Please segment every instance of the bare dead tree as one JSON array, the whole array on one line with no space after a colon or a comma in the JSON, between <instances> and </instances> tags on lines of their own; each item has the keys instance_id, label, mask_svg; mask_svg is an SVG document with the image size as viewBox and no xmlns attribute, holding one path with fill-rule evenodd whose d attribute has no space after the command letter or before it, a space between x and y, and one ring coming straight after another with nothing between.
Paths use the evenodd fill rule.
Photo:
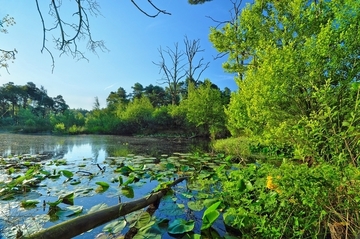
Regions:
<instances>
[{"instance_id":1,"label":"bare dead tree","mask_svg":"<svg viewBox=\"0 0 360 239\"><path fill-rule=\"evenodd\" d=\"M185 48L185 54L187 58L188 64L188 70L186 71L187 79L188 81L192 81L196 84L198 83L199 79L204 71L209 67L210 62L204 63L204 59L203 57L196 63L194 62L196 54L205 50L201 48L200 43L200 39L194 40L189 40L187 36L186 35L184 40ZM200 71L195 80L195 75L197 70L199 70Z\"/></svg>"},{"instance_id":2,"label":"bare dead tree","mask_svg":"<svg viewBox=\"0 0 360 239\"><path fill-rule=\"evenodd\" d=\"M163 73L163 77L159 81L160 84L167 84L172 98L172 103L174 106L177 102L177 98L180 92L180 88L181 79L186 76L186 72L183 68L187 65L182 63L185 52L179 50L178 43L174 44L175 49L173 50L168 47L165 51L160 47L158 50L161 59L158 63L152 62L160 68L158 73ZM167 64L166 60L170 60L171 65Z\"/></svg>"}]
</instances>

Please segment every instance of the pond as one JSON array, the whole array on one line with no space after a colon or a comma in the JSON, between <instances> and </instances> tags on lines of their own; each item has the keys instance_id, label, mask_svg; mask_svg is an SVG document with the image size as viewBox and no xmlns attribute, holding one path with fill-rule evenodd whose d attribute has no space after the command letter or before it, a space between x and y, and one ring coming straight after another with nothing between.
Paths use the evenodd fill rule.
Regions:
<instances>
[{"instance_id":1,"label":"pond","mask_svg":"<svg viewBox=\"0 0 360 239\"><path fill-rule=\"evenodd\" d=\"M0 187L1 191L0 210L0 231L3 238L14 238L19 228L23 231L34 231L40 228L46 228L72 218L76 214L85 214L90 208L103 204L110 206L140 198L150 194L159 184L173 180L179 173L184 174L191 169L196 170L199 165L209 162L210 158L202 159L196 159L190 156L208 149L208 142L199 140L186 140L178 138L164 139L141 137L132 137L91 135L69 136L6 134L0 134L0 157L2 161L0 169ZM201 217L202 213L198 211L193 211L184 206L192 199L191 190L185 181L175 187L172 197L164 200L154 215L164 218L169 221L182 216L194 219ZM77 238L95 238L103 231L104 225L75 237ZM161 238L174 238L167 233L163 233ZM15 185L10 184L17 180L22 183ZM199 231L200 224L196 224L195 230ZM209 163L209 167L216 167L215 163ZM224 231L220 222L217 228ZM66 203L64 199L70 199L71 203ZM29 185L36 180L36 185ZM21 178L31 174L32 177ZM30 202L31 206L27 206L26 202ZM56 208L56 213L50 212ZM128 231L128 225L123 232ZM221 159L216 162L221 164Z\"/></svg>"}]
</instances>

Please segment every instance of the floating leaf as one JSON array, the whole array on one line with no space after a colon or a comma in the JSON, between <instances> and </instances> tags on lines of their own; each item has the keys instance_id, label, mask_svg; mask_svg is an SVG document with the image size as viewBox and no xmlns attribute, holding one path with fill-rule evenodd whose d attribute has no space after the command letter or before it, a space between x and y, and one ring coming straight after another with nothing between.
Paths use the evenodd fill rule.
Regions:
<instances>
[{"instance_id":1,"label":"floating leaf","mask_svg":"<svg viewBox=\"0 0 360 239\"><path fill-rule=\"evenodd\" d=\"M108 207L109 206L104 203L100 203L102 204L98 204L90 208L90 211L89 209L88 214L104 209Z\"/></svg>"},{"instance_id":2,"label":"floating leaf","mask_svg":"<svg viewBox=\"0 0 360 239\"><path fill-rule=\"evenodd\" d=\"M194 211L201 211L204 207L203 202L198 200L194 201L189 201L187 204L190 209Z\"/></svg>"},{"instance_id":3,"label":"floating leaf","mask_svg":"<svg viewBox=\"0 0 360 239\"><path fill-rule=\"evenodd\" d=\"M119 172L123 175L128 176L132 171L133 173L134 169L132 166L124 166L119 168L118 167L115 171L115 172Z\"/></svg>"},{"instance_id":4,"label":"floating leaf","mask_svg":"<svg viewBox=\"0 0 360 239\"><path fill-rule=\"evenodd\" d=\"M122 231L125 227L127 223L126 222L125 220L119 220L111 222L106 225L105 226L103 229L104 232L113 233L118 233Z\"/></svg>"},{"instance_id":5,"label":"floating leaf","mask_svg":"<svg viewBox=\"0 0 360 239\"><path fill-rule=\"evenodd\" d=\"M160 206L160 211L165 214L169 216L177 216L182 215L184 214L184 210L181 208L180 208L178 204L169 202L171 203L167 203L161 207Z\"/></svg>"},{"instance_id":6,"label":"floating leaf","mask_svg":"<svg viewBox=\"0 0 360 239\"><path fill-rule=\"evenodd\" d=\"M70 181L70 185L76 185L81 183L80 179L74 179Z\"/></svg>"},{"instance_id":7,"label":"floating leaf","mask_svg":"<svg viewBox=\"0 0 360 239\"><path fill-rule=\"evenodd\" d=\"M181 192L181 195L188 199L192 198L193 197L195 196L191 193L187 192L183 192L182 194Z\"/></svg>"},{"instance_id":8,"label":"floating leaf","mask_svg":"<svg viewBox=\"0 0 360 239\"><path fill-rule=\"evenodd\" d=\"M175 234L183 234L183 233L192 231L194 229L195 223L193 220L187 221L183 219L179 218L177 219L176 219L172 222L169 225L168 229L168 233Z\"/></svg>"},{"instance_id":9,"label":"floating leaf","mask_svg":"<svg viewBox=\"0 0 360 239\"><path fill-rule=\"evenodd\" d=\"M63 209L56 212L56 215L60 217L69 217L73 216L82 212L83 208L83 206L75 205L77 206L70 206L66 207L65 211L64 209Z\"/></svg>"},{"instance_id":10,"label":"floating leaf","mask_svg":"<svg viewBox=\"0 0 360 239\"><path fill-rule=\"evenodd\" d=\"M65 170L60 170L62 171L58 171L62 173L62 175L63 175L68 178L69 178L73 177L73 173L71 171Z\"/></svg>"},{"instance_id":11,"label":"floating leaf","mask_svg":"<svg viewBox=\"0 0 360 239\"><path fill-rule=\"evenodd\" d=\"M21 207L27 208L34 207L41 201L37 200L23 200L25 201L21 201Z\"/></svg>"},{"instance_id":12,"label":"floating leaf","mask_svg":"<svg viewBox=\"0 0 360 239\"><path fill-rule=\"evenodd\" d=\"M175 169L175 165L172 163L168 163L167 162L166 167L168 170Z\"/></svg>"},{"instance_id":13,"label":"floating leaf","mask_svg":"<svg viewBox=\"0 0 360 239\"><path fill-rule=\"evenodd\" d=\"M108 188L110 185L106 182L96 182L97 185L99 185L104 188Z\"/></svg>"},{"instance_id":14,"label":"floating leaf","mask_svg":"<svg viewBox=\"0 0 360 239\"><path fill-rule=\"evenodd\" d=\"M147 225L148 225L151 219L151 217L149 213L147 212L142 212L136 220L132 223L130 227L134 227L138 229L139 229L146 226Z\"/></svg>"}]
</instances>

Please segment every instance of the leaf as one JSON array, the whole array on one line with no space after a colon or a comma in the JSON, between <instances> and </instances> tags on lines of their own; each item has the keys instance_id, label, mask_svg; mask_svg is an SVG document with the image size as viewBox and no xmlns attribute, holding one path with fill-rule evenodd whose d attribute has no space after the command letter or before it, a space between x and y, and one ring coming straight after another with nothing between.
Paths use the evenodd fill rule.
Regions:
<instances>
[{"instance_id":1,"label":"leaf","mask_svg":"<svg viewBox=\"0 0 360 239\"><path fill-rule=\"evenodd\" d=\"M240 192L243 192L246 188L245 180L243 179L241 179L238 183L238 188Z\"/></svg>"},{"instance_id":2,"label":"leaf","mask_svg":"<svg viewBox=\"0 0 360 239\"><path fill-rule=\"evenodd\" d=\"M90 208L91 209L87 212L88 214L104 209L108 207L109 206L104 203L100 203L102 204L98 204Z\"/></svg>"},{"instance_id":3,"label":"leaf","mask_svg":"<svg viewBox=\"0 0 360 239\"><path fill-rule=\"evenodd\" d=\"M74 205L74 194L73 192L71 193L66 195L62 197L59 197L62 199L62 203L64 203L70 205Z\"/></svg>"},{"instance_id":4,"label":"leaf","mask_svg":"<svg viewBox=\"0 0 360 239\"><path fill-rule=\"evenodd\" d=\"M130 198L134 198L134 192L133 188L129 186L126 186L121 188L121 192L125 197Z\"/></svg>"},{"instance_id":5,"label":"leaf","mask_svg":"<svg viewBox=\"0 0 360 239\"><path fill-rule=\"evenodd\" d=\"M201 211L204 207L203 202L198 200L196 201L189 201L187 204L190 209L194 211Z\"/></svg>"},{"instance_id":6,"label":"leaf","mask_svg":"<svg viewBox=\"0 0 360 239\"><path fill-rule=\"evenodd\" d=\"M118 220L111 222L104 226L103 231L110 233L118 233L122 231L125 227L127 223L125 220Z\"/></svg>"},{"instance_id":7,"label":"leaf","mask_svg":"<svg viewBox=\"0 0 360 239\"><path fill-rule=\"evenodd\" d=\"M53 202L49 202L45 203L47 204L51 207L55 207L62 202L62 199L58 199L57 201Z\"/></svg>"},{"instance_id":8,"label":"leaf","mask_svg":"<svg viewBox=\"0 0 360 239\"><path fill-rule=\"evenodd\" d=\"M181 234L192 231L194 229L195 223L193 220L187 221L183 219L179 218L177 219L174 220L174 221L170 223L168 229L168 233L173 234Z\"/></svg>"},{"instance_id":9,"label":"leaf","mask_svg":"<svg viewBox=\"0 0 360 239\"><path fill-rule=\"evenodd\" d=\"M95 184L99 185L104 188L109 188L110 185L106 182L96 182Z\"/></svg>"},{"instance_id":10,"label":"leaf","mask_svg":"<svg viewBox=\"0 0 360 239\"><path fill-rule=\"evenodd\" d=\"M203 222L202 223L201 230L207 229L208 228L212 226L212 225L216 220L219 217L220 213L221 212L217 211L218 206L221 204L221 201L218 201L205 210L202 218Z\"/></svg>"},{"instance_id":11,"label":"leaf","mask_svg":"<svg viewBox=\"0 0 360 239\"><path fill-rule=\"evenodd\" d=\"M175 165L172 163L167 163L166 165L166 169L171 170L171 169L175 169Z\"/></svg>"},{"instance_id":12,"label":"leaf","mask_svg":"<svg viewBox=\"0 0 360 239\"><path fill-rule=\"evenodd\" d=\"M122 184L125 186L126 186L134 182L135 178L136 177L132 175Z\"/></svg>"},{"instance_id":13,"label":"leaf","mask_svg":"<svg viewBox=\"0 0 360 239\"><path fill-rule=\"evenodd\" d=\"M62 170L58 172L61 173L66 177L69 178L73 177L73 173L70 171L66 170Z\"/></svg>"},{"instance_id":14,"label":"leaf","mask_svg":"<svg viewBox=\"0 0 360 239\"><path fill-rule=\"evenodd\" d=\"M248 191L252 191L254 188L251 182L250 181L246 181L245 186L246 184L246 188Z\"/></svg>"},{"instance_id":15,"label":"leaf","mask_svg":"<svg viewBox=\"0 0 360 239\"><path fill-rule=\"evenodd\" d=\"M80 213L83 211L83 206L76 205L74 206L70 206L66 207L66 209L65 210L61 210L56 212L56 215L60 217L70 217Z\"/></svg>"},{"instance_id":16,"label":"leaf","mask_svg":"<svg viewBox=\"0 0 360 239\"><path fill-rule=\"evenodd\" d=\"M149 213L147 212L142 212L139 216L130 226L130 227L134 227L138 229L139 229L146 226L147 225L148 225L151 219L151 217Z\"/></svg>"},{"instance_id":17,"label":"leaf","mask_svg":"<svg viewBox=\"0 0 360 239\"><path fill-rule=\"evenodd\" d=\"M181 238L183 239L201 239L201 235L200 234L188 233Z\"/></svg>"},{"instance_id":18,"label":"leaf","mask_svg":"<svg viewBox=\"0 0 360 239\"><path fill-rule=\"evenodd\" d=\"M38 200L24 200L22 201L21 202L21 207L26 208L35 207L37 203L38 204L40 201Z\"/></svg>"}]
</instances>

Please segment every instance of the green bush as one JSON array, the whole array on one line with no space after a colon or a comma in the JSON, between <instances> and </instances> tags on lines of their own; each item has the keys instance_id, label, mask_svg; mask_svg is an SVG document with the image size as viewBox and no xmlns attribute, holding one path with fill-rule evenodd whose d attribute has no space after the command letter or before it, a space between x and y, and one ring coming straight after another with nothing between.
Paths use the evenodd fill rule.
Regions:
<instances>
[{"instance_id":1,"label":"green bush","mask_svg":"<svg viewBox=\"0 0 360 239\"><path fill-rule=\"evenodd\" d=\"M222 152L228 155L231 155L237 158L245 159L251 156L250 145L250 143L249 139L241 137L237 137L239 138L233 138L221 139L214 141L212 146L214 150L218 152Z\"/></svg>"},{"instance_id":2,"label":"green bush","mask_svg":"<svg viewBox=\"0 0 360 239\"><path fill-rule=\"evenodd\" d=\"M250 164L243 167L239 166L237 170L233 170L226 172L222 169L218 170L217 176L207 181L205 186L209 186L217 200L222 200L226 206L223 216L225 224L239 231L243 238L331 238L353 238L359 234L360 230L358 213L360 209L360 170L351 165L342 168L326 163L322 163L310 168L304 164L297 164L284 161L280 167L275 167L269 164Z\"/></svg>"},{"instance_id":3,"label":"green bush","mask_svg":"<svg viewBox=\"0 0 360 239\"><path fill-rule=\"evenodd\" d=\"M54 129L54 133L61 133L61 134L66 132L66 129L64 123L59 123L55 125Z\"/></svg>"}]
</instances>

